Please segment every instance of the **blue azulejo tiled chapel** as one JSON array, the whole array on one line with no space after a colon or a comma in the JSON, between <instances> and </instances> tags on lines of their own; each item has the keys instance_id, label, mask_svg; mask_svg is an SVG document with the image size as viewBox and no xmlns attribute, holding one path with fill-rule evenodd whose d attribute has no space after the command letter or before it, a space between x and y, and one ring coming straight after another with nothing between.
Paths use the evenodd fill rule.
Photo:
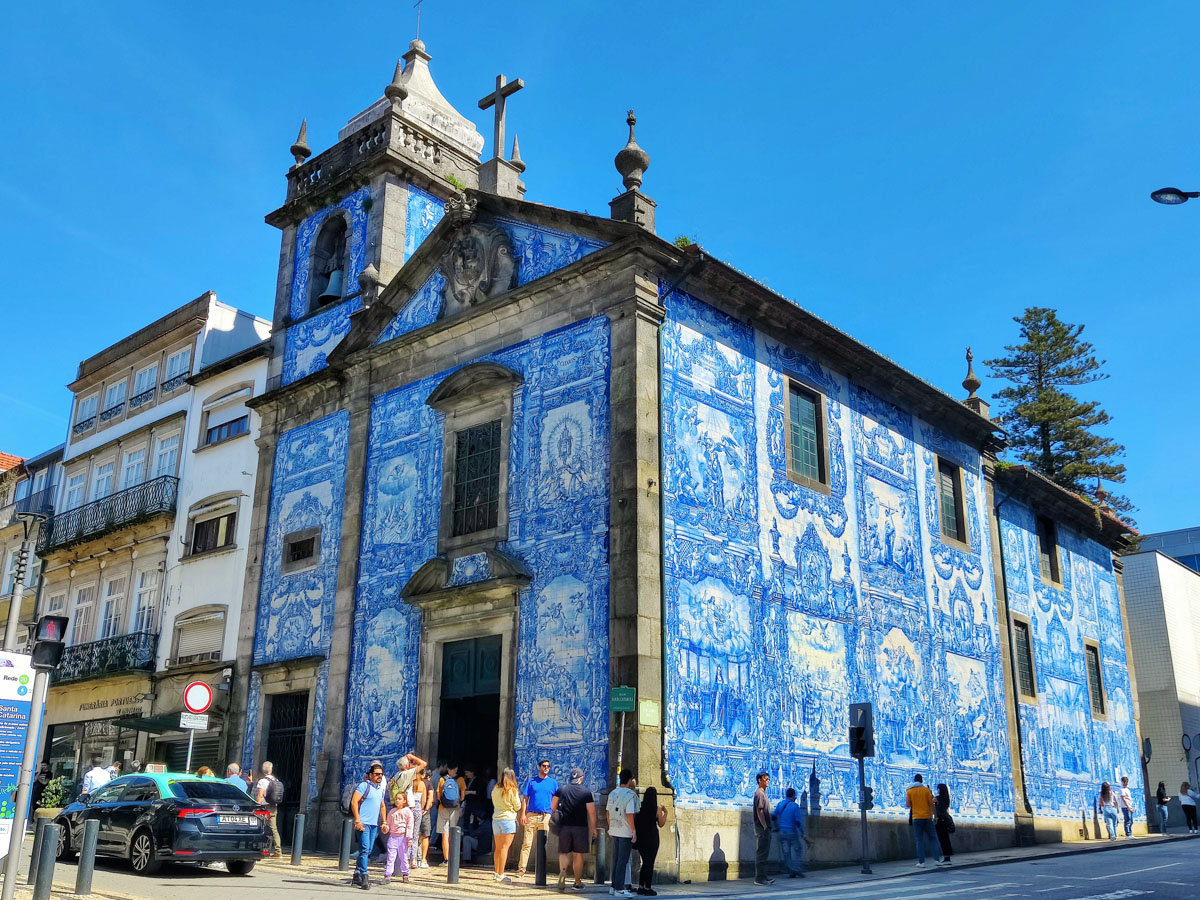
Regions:
<instances>
[{"instance_id":1,"label":"blue azulejo tiled chapel","mask_svg":"<svg viewBox=\"0 0 1200 900\"><path fill-rule=\"evenodd\" d=\"M757 771L770 771L774 795L794 786L808 814L815 857L833 862L853 855L860 789L848 737L850 703L872 703L877 751L865 768L877 802L869 814L876 856L908 853L904 792L916 773L950 788L961 848L1008 845L1088 829L1098 783L1129 775L1140 808L1139 744L1115 550L1125 533L1117 519L1023 470L996 464L1004 437L975 393L960 403L705 252L655 237L655 203L640 190L649 158L630 133L615 162L625 184L606 219L524 201L525 163L505 146L506 102L520 82L497 91L492 157L482 163L483 137L435 88L424 45L415 40L383 97L350 120L333 147L314 157L301 132L283 206L267 217L283 233L269 389L253 401L264 423L235 697L242 765L271 760L288 787L281 830L303 811L314 840L332 847L340 834L339 792L377 758L389 768L408 750L484 774L512 765L523 779L546 757L559 777L577 766L597 792L612 787L618 763L661 792L678 840L667 840L659 869L669 876L709 878L716 847L727 875L751 857L749 804ZM623 717L610 712L610 689L634 687L634 710Z\"/></svg>"}]
</instances>

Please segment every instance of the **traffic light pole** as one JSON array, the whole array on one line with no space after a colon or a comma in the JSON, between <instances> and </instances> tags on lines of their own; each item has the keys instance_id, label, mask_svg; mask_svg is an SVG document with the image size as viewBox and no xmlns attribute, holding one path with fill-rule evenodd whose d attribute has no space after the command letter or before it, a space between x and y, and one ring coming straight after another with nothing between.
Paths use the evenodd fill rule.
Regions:
<instances>
[{"instance_id":1,"label":"traffic light pole","mask_svg":"<svg viewBox=\"0 0 1200 900\"><path fill-rule=\"evenodd\" d=\"M27 823L27 817L35 759L43 715L43 710L50 673L42 669L36 669L34 677L29 719L19 776L8 854L5 859L3 887L0 893L0 900L13 900L17 879L17 874Z\"/></svg>"},{"instance_id":2,"label":"traffic light pole","mask_svg":"<svg viewBox=\"0 0 1200 900\"><path fill-rule=\"evenodd\" d=\"M859 784L860 788L860 820L861 834L862 874L873 874L869 862L868 834L867 823L867 813L865 801L866 797L865 786L865 772L864 757L860 755L858 759ZM10 900L7 896L2 900Z\"/></svg>"},{"instance_id":3,"label":"traffic light pole","mask_svg":"<svg viewBox=\"0 0 1200 900\"><path fill-rule=\"evenodd\" d=\"M17 635L25 585L26 572L30 555L32 551L32 542L29 536L30 526L26 521L25 526L26 536L19 551L16 574L9 602L9 607L3 646L4 651L17 652Z\"/></svg>"}]
</instances>

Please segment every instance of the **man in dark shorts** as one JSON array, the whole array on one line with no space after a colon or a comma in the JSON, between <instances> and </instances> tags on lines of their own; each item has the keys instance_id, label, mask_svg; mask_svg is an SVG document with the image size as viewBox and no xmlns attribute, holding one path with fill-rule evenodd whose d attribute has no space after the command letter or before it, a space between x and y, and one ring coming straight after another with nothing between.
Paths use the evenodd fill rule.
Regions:
<instances>
[{"instance_id":1,"label":"man in dark shorts","mask_svg":"<svg viewBox=\"0 0 1200 900\"><path fill-rule=\"evenodd\" d=\"M577 767L570 771L568 784L559 787L551 799L552 818L557 815L558 823L559 872L558 891L565 892L568 867L573 863L574 875L574 890L582 891L583 856L588 852L597 832L595 802L592 792L583 786L584 771Z\"/></svg>"}]
</instances>

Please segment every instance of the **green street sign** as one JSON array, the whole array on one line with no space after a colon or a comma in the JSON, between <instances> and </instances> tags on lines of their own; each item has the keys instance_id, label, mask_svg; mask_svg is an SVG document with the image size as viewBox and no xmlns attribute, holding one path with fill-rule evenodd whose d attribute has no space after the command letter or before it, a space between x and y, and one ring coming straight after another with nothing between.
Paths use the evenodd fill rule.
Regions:
<instances>
[{"instance_id":1,"label":"green street sign","mask_svg":"<svg viewBox=\"0 0 1200 900\"><path fill-rule=\"evenodd\" d=\"M627 686L620 686L611 688L610 695L610 712L634 712L636 707L636 688Z\"/></svg>"}]
</instances>

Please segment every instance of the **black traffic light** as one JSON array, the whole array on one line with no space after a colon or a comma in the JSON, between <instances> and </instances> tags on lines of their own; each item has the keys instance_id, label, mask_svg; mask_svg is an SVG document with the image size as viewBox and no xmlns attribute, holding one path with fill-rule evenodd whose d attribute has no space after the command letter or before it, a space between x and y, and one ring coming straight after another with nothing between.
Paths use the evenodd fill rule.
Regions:
<instances>
[{"instance_id":1,"label":"black traffic light","mask_svg":"<svg viewBox=\"0 0 1200 900\"><path fill-rule=\"evenodd\" d=\"M869 786L864 785L862 789L862 799L860 803L860 809L865 810L869 810L874 808L873 795L873 788Z\"/></svg>"},{"instance_id":2,"label":"black traffic light","mask_svg":"<svg viewBox=\"0 0 1200 900\"><path fill-rule=\"evenodd\" d=\"M850 755L855 758L875 757L875 743L873 727L872 703L855 703L850 705L849 716L850 725L849 732L849 745Z\"/></svg>"},{"instance_id":3,"label":"black traffic light","mask_svg":"<svg viewBox=\"0 0 1200 900\"><path fill-rule=\"evenodd\" d=\"M45 615L38 620L35 631L31 662L32 667L36 669L51 670L57 669L65 648L64 640L69 619L63 616Z\"/></svg>"}]
</instances>

